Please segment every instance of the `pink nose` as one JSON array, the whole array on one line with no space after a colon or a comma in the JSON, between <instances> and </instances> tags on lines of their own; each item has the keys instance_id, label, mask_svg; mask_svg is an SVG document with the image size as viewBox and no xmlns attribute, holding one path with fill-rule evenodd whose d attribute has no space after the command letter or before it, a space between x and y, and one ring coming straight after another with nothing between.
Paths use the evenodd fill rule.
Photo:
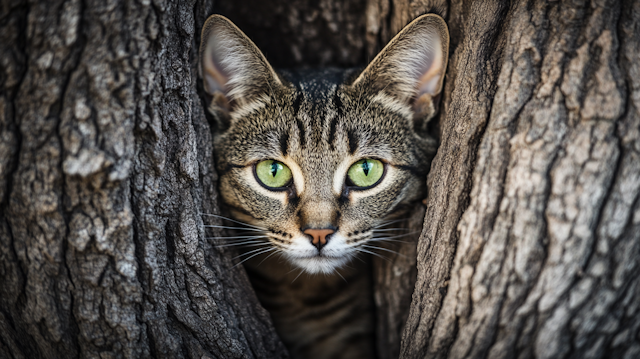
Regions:
<instances>
[{"instance_id":1,"label":"pink nose","mask_svg":"<svg viewBox=\"0 0 640 359\"><path fill-rule=\"evenodd\" d=\"M312 237L312 244L320 250L327 242L327 237L335 232L331 229L307 229L303 232Z\"/></svg>"}]
</instances>

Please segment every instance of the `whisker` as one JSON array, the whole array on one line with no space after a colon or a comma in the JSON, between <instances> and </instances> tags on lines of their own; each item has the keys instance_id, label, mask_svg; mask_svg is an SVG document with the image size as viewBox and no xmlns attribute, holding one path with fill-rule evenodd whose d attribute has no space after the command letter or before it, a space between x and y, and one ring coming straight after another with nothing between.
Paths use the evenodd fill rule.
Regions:
<instances>
[{"instance_id":1,"label":"whisker","mask_svg":"<svg viewBox=\"0 0 640 359\"><path fill-rule=\"evenodd\" d=\"M263 251L254 254L246 258L240 262L235 265L234 265L233 269L234 268L248 260L258 255L272 251L278 249L274 247L269 247L271 248L263 249L261 248L257 250L261 250ZM244 254L249 254L247 253L246 253Z\"/></svg>"},{"instance_id":2,"label":"whisker","mask_svg":"<svg viewBox=\"0 0 640 359\"><path fill-rule=\"evenodd\" d=\"M406 218L402 218L400 219L388 219L381 222L381 223L386 224L384 223L398 222L406 220Z\"/></svg>"},{"instance_id":3,"label":"whisker","mask_svg":"<svg viewBox=\"0 0 640 359\"><path fill-rule=\"evenodd\" d=\"M254 235L250 236L237 236L225 237L221 236L215 237L205 237L205 239L217 239L221 240L240 239L258 238L262 238L269 237L266 235Z\"/></svg>"},{"instance_id":4,"label":"whisker","mask_svg":"<svg viewBox=\"0 0 640 359\"><path fill-rule=\"evenodd\" d=\"M243 253L231 259L234 260L240 258L243 256L249 255L253 253L257 252L264 249L265 248L260 248L247 252ZM265 243L265 245L267 244L269 243Z\"/></svg>"},{"instance_id":5,"label":"whisker","mask_svg":"<svg viewBox=\"0 0 640 359\"><path fill-rule=\"evenodd\" d=\"M385 237L375 237L370 239L369 238L368 242L393 242L407 244L407 243L411 243L413 242L399 240L389 239Z\"/></svg>"},{"instance_id":6,"label":"whisker","mask_svg":"<svg viewBox=\"0 0 640 359\"><path fill-rule=\"evenodd\" d=\"M360 248L355 248L355 250L361 252L370 254L380 258L387 261L391 263L391 261L387 258L383 256L368 250Z\"/></svg>"},{"instance_id":7,"label":"whisker","mask_svg":"<svg viewBox=\"0 0 640 359\"><path fill-rule=\"evenodd\" d=\"M265 230L249 228L237 227L226 226L218 225L204 225L204 227L211 228L231 229L237 229L247 231L265 232L263 231Z\"/></svg>"},{"instance_id":8,"label":"whisker","mask_svg":"<svg viewBox=\"0 0 640 359\"><path fill-rule=\"evenodd\" d=\"M297 267L293 267L291 270L284 274L287 275L293 272L298 269L301 269Z\"/></svg>"},{"instance_id":9,"label":"whisker","mask_svg":"<svg viewBox=\"0 0 640 359\"><path fill-rule=\"evenodd\" d=\"M219 215L211 214L201 213L201 215L214 217L219 218L221 218L232 222L250 227L251 227L258 229L265 230L267 229L258 226L252 225L247 223L232 219L231 218Z\"/></svg>"},{"instance_id":10,"label":"whisker","mask_svg":"<svg viewBox=\"0 0 640 359\"><path fill-rule=\"evenodd\" d=\"M248 246L252 246L264 244L268 244L268 242L258 241L248 241L250 242L245 242L235 243L229 244L215 245L215 247L220 248L224 247L239 246L244 245Z\"/></svg>"},{"instance_id":11,"label":"whisker","mask_svg":"<svg viewBox=\"0 0 640 359\"><path fill-rule=\"evenodd\" d=\"M397 231L407 231L411 229L399 227L397 228L390 228L374 229L370 231L375 232L380 232Z\"/></svg>"},{"instance_id":12,"label":"whisker","mask_svg":"<svg viewBox=\"0 0 640 359\"><path fill-rule=\"evenodd\" d=\"M305 270L301 269L299 274L293 279L291 283L293 284L295 281L296 280L299 278L304 271Z\"/></svg>"},{"instance_id":13,"label":"whisker","mask_svg":"<svg viewBox=\"0 0 640 359\"><path fill-rule=\"evenodd\" d=\"M375 236L363 236L355 238L352 238L352 243L358 243L366 241L388 241L393 242L395 238L400 238L412 235L421 232L419 231L413 231L415 232L406 233L392 236L384 237L378 237L374 235ZM401 241L395 240L395 242L406 243L411 243L406 241ZM377 234L380 235L385 235L383 234Z\"/></svg>"},{"instance_id":14,"label":"whisker","mask_svg":"<svg viewBox=\"0 0 640 359\"><path fill-rule=\"evenodd\" d=\"M392 224L406 221L406 219L399 219L397 220L391 220L385 221L374 227L372 228L376 229L388 226L388 225Z\"/></svg>"},{"instance_id":15,"label":"whisker","mask_svg":"<svg viewBox=\"0 0 640 359\"><path fill-rule=\"evenodd\" d=\"M256 267L259 266L270 257L273 255L278 253L278 251L274 251L274 252L270 254L261 261Z\"/></svg>"},{"instance_id":16,"label":"whisker","mask_svg":"<svg viewBox=\"0 0 640 359\"><path fill-rule=\"evenodd\" d=\"M337 275L341 277L344 281L344 282L348 284L348 281L341 275L337 269L336 268L335 272Z\"/></svg>"},{"instance_id":17,"label":"whisker","mask_svg":"<svg viewBox=\"0 0 640 359\"><path fill-rule=\"evenodd\" d=\"M352 270L353 270L355 269L347 264L344 264L343 266ZM350 258L353 258L357 256L355 256L350 256Z\"/></svg>"},{"instance_id":18,"label":"whisker","mask_svg":"<svg viewBox=\"0 0 640 359\"><path fill-rule=\"evenodd\" d=\"M388 237L373 237L376 238L386 238L391 239L404 237L416 234L422 232L420 231L413 231L415 232L406 233L392 236Z\"/></svg>"},{"instance_id":19,"label":"whisker","mask_svg":"<svg viewBox=\"0 0 640 359\"><path fill-rule=\"evenodd\" d=\"M402 257L407 258L405 255L401 254L398 252L388 249L381 247L374 246L362 245L364 247L381 250L387 252L389 252Z\"/></svg>"}]
</instances>

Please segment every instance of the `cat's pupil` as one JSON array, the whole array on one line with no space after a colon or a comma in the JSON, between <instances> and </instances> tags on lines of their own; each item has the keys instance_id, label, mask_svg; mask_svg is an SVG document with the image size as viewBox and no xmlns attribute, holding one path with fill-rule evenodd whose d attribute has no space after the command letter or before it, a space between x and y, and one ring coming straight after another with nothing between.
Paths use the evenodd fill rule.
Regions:
<instances>
[{"instance_id":1,"label":"cat's pupil","mask_svg":"<svg viewBox=\"0 0 640 359\"><path fill-rule=\"evenodd\" d=\"M271 165L271 173L273 177L275 177L277 173L278 169L278 164L275 162L274 161Z\"/></svg>"},{"instance_id":2,"label":"cat's pupil","mask_svg":"<svg viewBox=\"0 0 640 359\"><path fill-rule=\"evenodd\" d=\"M363 171L366 177L368 174L370 170L373 165L366 160L364 160L364 162L362 164Z\"/></svg>"}]
</instances>

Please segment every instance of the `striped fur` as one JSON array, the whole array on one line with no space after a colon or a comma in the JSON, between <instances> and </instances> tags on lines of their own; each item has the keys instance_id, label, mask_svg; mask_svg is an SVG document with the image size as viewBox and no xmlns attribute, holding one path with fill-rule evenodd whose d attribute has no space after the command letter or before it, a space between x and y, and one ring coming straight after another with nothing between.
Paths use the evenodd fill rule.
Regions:
<instances>
[{"instance_id":1,"label":"striped fur","mask_svg":"<svg viewBox=\"0 0 640 359\"><path fill-rule=\"evenodd\" d=\"M286 71L275 72L252 42L226 18L214 14L205 24L200 52L205 89L213 99L209 108L218 123L214 139L221 196L235 219L260 229L270 251L263 254L253 246L256 256L247 262L246 267L261 302L270 312L279 333L294 358L373 358L373 301L368 257L360 256L362 261L351 260L364 251L375 230L387 221L401 216L426 194L425 178L437 143L424 132L424 124L435 114L434 100L441 92L448 50L448 32L442 19L435 15L421 16L401 31L364 71L333 69ZM272 191L259 184L254 174L254 165L265 159L277 160L288 166L293 173L293 184L282 191ZM352 164L363 158L380 159L385 165L385 173L378 185L363 190L347 185L346 172ZM331 228L335 230L322 250L313 246L304 228Z\"/></svg>"}]
</instances>

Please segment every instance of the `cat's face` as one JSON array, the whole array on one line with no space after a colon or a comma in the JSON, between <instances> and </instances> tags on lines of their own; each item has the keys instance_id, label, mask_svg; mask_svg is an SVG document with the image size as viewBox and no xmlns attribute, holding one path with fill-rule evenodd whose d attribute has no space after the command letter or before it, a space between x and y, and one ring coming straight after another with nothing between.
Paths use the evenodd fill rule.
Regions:
<instances>
[{"instance_id":1,"label":"cat's face","mask_svg":"<svg viewBox=\"0 0 640 359\"><path fill-rule=\"evenodd\" d=\"M341 70L304 71L275 73L255 46L227 20L219 16L212 16L203 29L201 59L206 91L213 97L210 110L219 122L214 141L222 198L236 219L250 224L267 235L267 240L293 263L309 272L331 272L359 252L370 252L366 243L374 236L374 231L425 195L426 176L435 148L435 141L421 132L422 125L434 112L432 98L441 91L448 40L441 37L443 21L429 17L396 37L362 74ZM426 32L432 41L425 45L415 39Z\"/></svg>"}]
</instances>

